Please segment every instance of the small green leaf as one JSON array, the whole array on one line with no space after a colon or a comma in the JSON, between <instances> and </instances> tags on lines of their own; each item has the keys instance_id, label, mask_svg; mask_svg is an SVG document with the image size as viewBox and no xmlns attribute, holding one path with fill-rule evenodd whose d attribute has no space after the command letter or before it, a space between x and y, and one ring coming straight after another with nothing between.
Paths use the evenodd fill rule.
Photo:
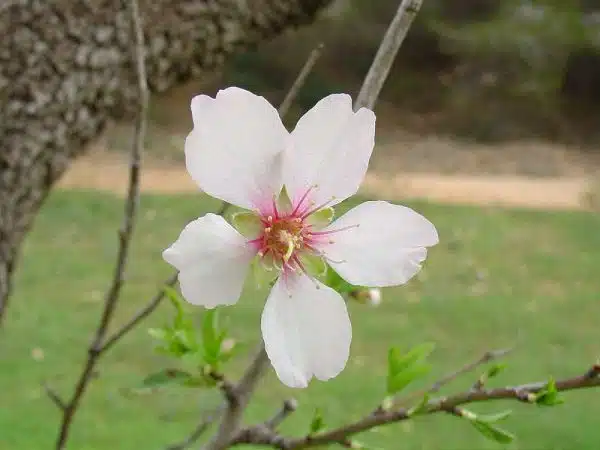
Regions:
<instances>
[{"instance_id":1,"label":"small green leaf","mask_svg":"<svg viewBox=\"0 0 600 450\"><path fill-rule=\"evenodd\" d=\"M535 403L541 406L555 406L564 403L564 398L560 397L559 393L556 388L556 385L554 379L550 379L546 387L535 395Z\"/></svg>"},{"instance_id":2,"label":"small green leaf","mask_svg":"<svg viewBox=\"0 0 600 450\"><path fill-rule=\"evenodd\" d=\"M403 356L398 349L394 354L391 362L395 373L400 372L419 362L424 361L432 353L435 348L435 344L431 343L424 343L414 347L405 354Z\"/></svg>"},{"instance_id":3,"label":"small green leaf","mask_svg":"<svg viewBox=\"0 0 600 450\"><path fill-rule=\"evenodd\" d=\"M392 347L388 353L388 369L387 386L388 394L393 394L398 392L403 389L414 380L428 373L431 368L422 362L431 354L436 345L430 343L425 343L415 347L405 354L402 354L398 348Z\"/></svg>"},{"instance_id":4,"label":"small green leaf","mask_svg":"<svg viewBox=\"0 0 600 450\"><path fill-rule=\"evenodd\" d=\"M169 333L170 335L169 330L167 330L163 328L150 328L152 329L148 329L148 334L155 339L162 341L166 341L168 339Z\"/></svg>"},{"instance_id":5,"label":"small green leaf","mask_svg":"<svg viewBox=\"0 0 600 450\"><path fill-rule=\"evenodd\" d=\"M221 345L225 337L225 333L219 332L218 327L218 308L204 310L205 311L202 318L201 333L202 331L202 344L204 351L204 361L208 364L212 365L216 367L220 361Z\"/></svg>"},{"instance_id":6,"label":"small green leaf","mask_svg":"<svg viewBox=\"0 0 600 450\"><path fill-rule=\"evenodd\" d=\"M179 294L173 287L169 286L165 286L164 288L165 295L169 300L176 310L179 315L183 315L184 313L182 304L182 300Z\"/></svg>"},{"instance_id":7,"label":"small green leaf","mask_svg":"<svg viewBox=\"0 0 600 450\"><path fill-rule=\"evenodd\" d=\"M321 409L320 408L316 408L311 421L309 431L310 429L310 434L314 434L317 433L325 428L325 424Z\"/></svg>"},{"instance_id":8,"label":"small green leaf","mask_svg":"<svg viewBox=\"0 0 600 450\"><path fill-rule=\"evenodd\" d=\"M507 410L502 412L494 414L484 415L477 415L477 420L487 423L493 423L504 420L512 414L512 410Z\"/></svg>"},{"instance_id":9,"label":"small green leaf","mask_svg":"<svg viewBox=\"0 0 600 450\"><path fill-rule=\"evenodd\" d=\"M488 368L486 375L485 373L486 378L491 378L495 377L500 373L507 367L507 363L497 363L499 364L495 364Z\"/></svg>"},{"instance_id":10,"label":"small green leaf","mask_svg":"<svg viewBox=\"0 0 600 450\"><path fill-rule=\"evenodd\" d=\"M415 380L428 374L431 369L430 365L420 364L416 364L397 373L388 379L388 384L387 388L389 394L396 394L402 390Z\"/></svg>"},{"instance_id":11,"label":"small green leaf","mask_svg":"<svg viewBox=\"0 0 600 450\"><path fill-rule=\"evenodd\" d=\"M477 431L485 437L496 442L500 443L507 444L511 442L515 439L515 436L509 432L492 424L475 419L476 420L470 420L471 423Z\"/></svg>"},{"instance_id":12,"label":"small green leaf","mask_svg":"<svg viewBox=\"0 0 600 450\"><path fill-rule=\"evenodd\" d=\"M254 212L246 211L238 212L233 214L231 218L231 222L233 227L243 236L250 239L257 238L260 234L263 228L263 225L259 217Z\"/></svg>"},{"instance_id":13,"label":"small green leaf","mask_svg":"<svg viewBox=\"0 0 600 450\"><path fill-rule=\"evenodd\" d=\"M191 379L192 375L187 372L177 369L164 369L146 376L142 382L142 387L147 388L156 388L171 384L183 384Z\"/></svg>"}]
</instances>

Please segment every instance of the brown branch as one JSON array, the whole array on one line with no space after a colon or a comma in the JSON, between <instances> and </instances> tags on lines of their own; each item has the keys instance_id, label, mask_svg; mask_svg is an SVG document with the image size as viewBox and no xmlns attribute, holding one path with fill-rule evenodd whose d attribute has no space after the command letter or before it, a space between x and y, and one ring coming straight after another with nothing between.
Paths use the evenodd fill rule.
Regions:
<instances>
[{"instance_id":1,"label":"brown branch","mask_svg":"<svg viewBox=\"0 0 600 450\"><path fill-rule=\"evenodd\" d=\"M284 401L282 406L278 412L271 418L264 423L265 427L271 430L275 430L285 419L297 409L298 405L297 401L294 399L288 399Z\"/></svg>"},{"instance_id":2,"label":"brown branch","mask_svg":"<svg viewBox=\"0 0 600 450\"><path fill-rule=\"evenodd\" d=\"M139 101L134 140L130 157L128 194L125 202L123 224L119 231L119 246L112 283L105 297L104 308L94 339L89 348L87 359L78 380L72 396L64 408L59 434L56 443L56 449L61 450L65 448L72 422L91 379L100 354L102 343L119 298L124 279L124 274L126 267L129 248L133 232L139 196L140 162L144 142L149 93L146 80L144 39L142 29L137 0L130 0L129 5L135 36L135 57L137 65L139 96Z\"/></svg>"},{"instance_id":3,"label":"brown branch","mask_svg":"<svg viewBox=\"0 0 600 450\"><path fill-rule=\"evenodd\" d=\"M345 444L351 436L377 427L410 419L413 415L409 408L401 408L396 410L384 412L378 415L369 414L363 418L357 421L332 430L299 438L286 438L262 426L248 428L240 432L232 444L253 444L264 445L287 450L296 450L332 444ZM489 389L471 390L448 396L439 397L431 400L426 403L419 414L428 415L441 412L448 413L460 412L459 405L496 400L514 400L527 403L533 403L535 399L534 395L547 387L547 381L526 384ZM585 374L556 381L555 385L558 392L589 388L600 387L600 365L596 364L589 370Z\"/></svg>"},{"instance_id":4,"label":"brown branch","mask_svg":"<svg viewBox=\"0 0 600 450\"><path fill-rule=\"evenodd\" d=\"M66 408L66 403L54 389L46 383L43 383L43 387L45 391L48 396L59 410L61 410L64 414L64 412Z\"/></svg>"},{"instance_id":5,"label":"brown branch","mask_svg":"<svg viewBox=\"0 0 600 450\"><path fill-rule=\"evenodd\" d=\"M395 16L389 26L378 49L373 61L365 78L354 105L355 111L362 107L373 109L398 52L411 26L414 19L421 7L423 0L402 0Z\"/></svg>"},{"instance_id":6,"label":"brown branch","mask_svg":"<svg viewBox=\"0 0 600 450\"><path fill-rule=\"evenodd\" d=\"M307 78L312 71L321 54L324 47L321 42L316 48L312 50L309 56L294 82L281 103L278 110L281 117L283 118L288 112L302 87L305 83Z\"/></svg>"},{"instance_id":7,"label":"brown branch","mask_svg":"<svg viewBox=\"0 0 600 450\"><path fill-rule=\"evenodd\" d=\"M428 388L420 391L414 392L402 398L392 399L377 407L372 414L376 415L391 409L401 404L406 404L413 401L417 398L419 398L426 394L433 394L439 392L441 388L450 383L459 377L474 370L480 366L502 357L511 352L514 348L506 348L508 349L489 350L484 353L481 357L467 364L455 371L445 375L435 382ZM480 378L474 385L473 389L480 389L484 386Z\"/></svg>"},{"instance_id":8,"label":"brown branch","mask_svg":"<svg viewBox=\"0 0 600 450\"><path fill-rule=\"evenodd\" d=\"M147 305L142 308L126 323L109 337L105 339L99 350L101 354L105 353L123 337L139 324L143 320L153 312L160 304L166 295L165 289L161 289L148 303ZM164 282L164 286L167 287L173 286L177 280L177 273L175 273Z\"/></svg>"}]
</instances>

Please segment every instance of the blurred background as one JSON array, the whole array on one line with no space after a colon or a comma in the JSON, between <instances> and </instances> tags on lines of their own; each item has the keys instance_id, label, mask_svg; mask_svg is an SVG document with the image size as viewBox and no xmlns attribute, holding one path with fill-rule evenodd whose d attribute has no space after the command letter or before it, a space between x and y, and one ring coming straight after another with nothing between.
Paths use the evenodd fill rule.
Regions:
<instances>
[{"instance_id":1,"label":"blurred background","mask_svg":"<svg viewBox=\"0 0 600 450\"><path fill-rule=\"evenodd\" d=\"M314 408L323 408L327 425L335 425L372 409L384 395L387 347L395 344L404 349L428 340L437 343L431 376L423 385L492 349L516 346L494 386L581 374L598 358L598 318L600 314L600 201L600 3L596 0L425 0L377 103L377 142L363 196L400 200L427 216L439 229L441 243L432 250L421 274L405 286L385 290L379 308L350 304L354 333L351 359L345 372L329 383L313 383L308 390L289 392L269 373L247 415L253 423L270 417L285 397L296 396L301 406L282 429L295 435L306 433ZM87 156L75 162L42 211L24 248L6 340L0 340L6 370L0 370L0 385L14 387L0 392L0 450L51 449L59 415L45 394L41 382L48 381L60 393L70 392L99 316L114 257L123 200L104 190L122 192L126 184L126 157L131 143L131 123L113 123ZM399 0L338 0L314 23L231 59L223 71L152 98L140 214L124 295L114 322L122 324L154 295L170 272L160 255L190 219L217 208L218 202L198 194L183 165L183 141L191 126L190 97L231 85L243 86L279 104L311 50L322 41L326 48L286 120L291 128L301 114L327 93L346 92L355 96ZM173 386L163 390L136 390L147 375L178 363L155 352L147 328L168 325L174 313L167 303L117 346L103 361L73 428L72 450L162 448L185 437L199 421L200 412L217 403L219 394ZM450 450L480 449L543 450L596 450L600 441L598 390L566 394L567 404L551 409L511 404L475 405L474 411L516 410L505 426L519 437L507 447L486 440L455 417L433 417L379 430L360 437L371 449ZM223 321L247 353L259 339L259 322L265 294L249 287L239 306L223 309ZM449 389L470 388L480 373L472 373ZM235 377L246 360L242 355L226 370ZM190 308L199 321L202 310Z\"/></svg>"},{"instance_id":2,"label":"blurred background","mask_svg":"<svg viewBox=\"0 0 600 450\"><path fill-rule=\"evenodd\" d=\"M600 5L595 0L427 0L401 50L378 104L378 149L375 169L429 172L518 174L538 176L580 175L594 172L599 165L600 113ZM237 85L262 94L275 103L280 101L309 52L322 41L326 50L297 100L295 112L289 118L290 125L319 99L331 92L357 93L381 38L397 6L396 0L338 0L312 25L289 33L253 51L240 54L231 60L223 72L210 79L202 79L154 101L151 116L153 127L148 143L156 157L181 159L181 137L190 130L189 98L197 92L215 92L220 86ZM113 131L109 148L120 148L119 133Z\"/></svg>"}]
</instances>

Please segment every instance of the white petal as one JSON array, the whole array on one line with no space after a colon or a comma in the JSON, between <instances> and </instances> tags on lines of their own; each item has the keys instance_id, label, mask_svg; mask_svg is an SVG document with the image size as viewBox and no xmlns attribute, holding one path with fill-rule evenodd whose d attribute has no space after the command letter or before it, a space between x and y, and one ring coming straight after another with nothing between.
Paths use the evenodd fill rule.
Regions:
<instances>
[{"instance_id":1,"label":"white petal","mask_svg":"<svg viewBox=\"0 0 600 450\"><path fill-rule=\"evenodd\" d=\"M345 301L336 291L303 275L292 275L285 277L281 276L274 286L267 300L262 317L261 325L266 351L279 378L286 385L297 388L306 387L313 375L320 380L326 380L334 377L342 371L348 359L352 332Z\"/></svg>"},{"instance_id":2,"label":"white petal","mask_svg":"<svg viewBox=\"0 0 600 450\"><path fill-rule=\"evenodd\" d=\"M356 193L364 177L374 145L375 123L375 114L371 111L362 107L357 113L353 112L351 97L345 94L333 94L321 100L299 120L291 136L291 150L284 155L284 182L290 194L295 200L311 186L317 185L310 198L319 205L335 197L333 205Z\"/></svg>"},{"instance_id":3,"label":"white petal","mask_svg":"<svg viewBox=\"0 0 600 450\"><path fill-rule=\"evenodd\" d=\"M191 176L201 189L210 195L247 209L259 207L258 203L270 202L274 194L278 194L281 189L281 152L285 149L289 136L280 119L276 110L266 99L241 89L232 87L218 92L215 99L203 95L195 97L192 101L192 112L194 128L187 138L185 144L186 165Z\"/></svg>"},{"instance_id":4,"label":"white petal","mask_svg":"<svg viewBox=\"0 0 600 450\"><path fill-rule=\"evenodd\" d=\"M239 298L249 266L251 260L255 254L254 250L246 244L245 238L241 235L221 217L214 214L208 214L189 223L183 230L178 239L167 249L163 253L163 258L170 264L179 270L179 282L183 297L190 303L211 308L220 305L227 305L234 304Z\"/></svg>"},{"instance_id":5,"label":"white petal","mask_svg":"<svg viewBox=\"0 0 600 450\"><path fill-rule=\"evenodd\" d=\"M337 230L355 225L360 225L327 236L333 243L323 244L322 251L332 260L331 265L344 279L353 284L363 286L380 287L404 284L418 272L427 254L426 248L438 244L438 234L433 224L424 217L409 208L381 201L369 201L354 208L327 227L326 230Z\"/></svg>"}]
</instances>

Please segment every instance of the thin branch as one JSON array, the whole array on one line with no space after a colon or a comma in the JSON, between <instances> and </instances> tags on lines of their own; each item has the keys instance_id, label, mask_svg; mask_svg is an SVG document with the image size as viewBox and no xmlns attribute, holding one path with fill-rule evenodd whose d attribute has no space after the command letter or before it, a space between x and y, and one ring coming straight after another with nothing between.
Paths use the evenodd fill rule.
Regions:
<instances>
[{"instance_id":1,"label":"thin branch","mask_svg":"<svg viewBox=\"0 0 600 450\"><path fill-rule=\"evenodd\" d=\"M142 308L127 322L110 336L105 339L99 350L100 355L107 351L148 316L158 307L166 295L165 289L160 289L148 303L147 305ZM175 273L164 282L164 286L167 287L173 286L177 280L177 273Z\"/></svg>"},{"instance_id":2,"label":"thin branch","mask_svg":"<svg viewBox=\"0 0 600 450\"><path fill-rule=\"evenodd\" d=\"M262 426L248 428L240 432L233 444L252 444L265 445L280 449L293 450L315 447L331 444L343 444L353 435L381 426L407 420L413 417L409 408L403 408L385 412L378 415L369 414L357 421L332 430L299 438L286 438ZM536 400L534 395L547 387L548 382L544 381L520 385L478 390L470 390L448 396L444 396L428 401L418 415L429 415L441 412L448 413L458 412L459 405L496 400L512 400L532 404ZM558 392L600 387L600 365L596 364L592 368L582 375L556 381L555 385Z\"/></svg>"},{"instance_id":3,"label":"thin branch","mask_svg":"<svg viewBox=\"0 0 600 450\"><path fill-rule=\"evenodd\" d=\"M228 401L226 409L220 424L219 429L214 437L205 447L206 450L220 450L228 448L232 439L237 433L240 426L243 414L249 402L259 380L266 368L269 360L263 345L261 344L257 353L234 389L235 395L232 400Z\"/></svg>"},{"instance_id":4,"label":"thin branch","mask_svg":"<svg viewBox=\"0 0 600 450\"><path fill-rule=\"evenodd\" d=\"M278 110L281 117L284 117L289 111L299 92L304 85L308 76L309 76L322 53L324 46L321 42L317 47L312 50L309 56L294 82L281 103Z\"/></svg>"},{"instance_id":5,"label":"thin branch","mask_svg":"<svg viewBox=\"0 0 600 450\"><path fill-rule=\"evenodd\" d=\"M46 383L43 383L43 387L45 391L48 396L59 410L61 410L64 414L64 412L66 408L66 403L54 389Z\"/></svg>"},{"instance_id":6,"label":"thin branch","mask_svg":"<svg viewBox=\"0 0 600 450\"><path fill-rule=\"evenodd\" d=\"M264 423L265 427L271 430L275 430L285 419L297 409L298 405L297 401L294 399L288 399L284 401L282 406L278 412L271 418Z\"/></svg>"},{"instance_id":7,"label":"thin branch","mask_svg":"<svg viewBox=\"0 0 600 450\"><path fill-rule=\"evenodd\" d=\"M375 409L372 414L380 414L401 404L407 404L424 395L437 393L443 387L461 376L474 370L480 366L502 357L511 352L514 348L508 348L504 349L492 350L487 351L479 358L467 364L457 370L445 375L435 382L429 388L419 391L410 393L409 395L402 398L394 399L386 404L382 404ZM473 389L480 389L484 386L480 379L475 384Z\"/></svg>"},{"instance_id":8,"label":"thin branch","mask_svg":"<svg viewBox=\"0 0 600 450\"><path fill-rule=\"evenodd\" d=\"M398 52L411 26L414 19L421 7L423 0L403 0L386 32L368 72L365 78L354 105L356 111L362 107L373 109Z\"/></svg>"},{"instance_id":9,"label":"thin branch","mask_svg":"<svg viewBox=\"0 0 600 450\"><path fill-rule=\"evenodd\" d=\"M189 447L197 441L221 415L225 409L227 403L221 403L219 406L208 413L190 434L190 435L180 442L169 446L164 450L184 450Z\"/></svg>"},{"instance_id":10,"label":"thin branch","mask_svg":"<svg viewBox=\"0 0 600 450\"><path fill-rule=\"evenodd\" d=\"M513 348L505 348L507 349L502 349L486 351L481 357L476 360L449 374L448 374L437 381L428 389L427 393L437 393L442 387L458 378L459 377L474 370L479 367L492 361L503 357L513 351Z\"/></svg>"},{"instance_id":11,"label":"thin branch","mask_svg":"<svg viewBox=\"0 0 600 450\"><path fill-rule=\"evenodd\" d=\"M139 195L140 163L146 129L146 119L149 96L146 77L144 40L137 0L130 0L129 6L135 38L135 54L138 80L139 100L134 140L130 157L128 194L125 202L123 223L119 233L119 245L112 283L105 297L104 309L93 341L88 350L88 356L71 398L65 406L63 412L59 435L56 442L56 449L61 450L65 447L73 419L91 379L94 368L100 355L101 346L118 301L123 283L130 243L133 232L138 203Z\"/></svg>"}]
</instances>

